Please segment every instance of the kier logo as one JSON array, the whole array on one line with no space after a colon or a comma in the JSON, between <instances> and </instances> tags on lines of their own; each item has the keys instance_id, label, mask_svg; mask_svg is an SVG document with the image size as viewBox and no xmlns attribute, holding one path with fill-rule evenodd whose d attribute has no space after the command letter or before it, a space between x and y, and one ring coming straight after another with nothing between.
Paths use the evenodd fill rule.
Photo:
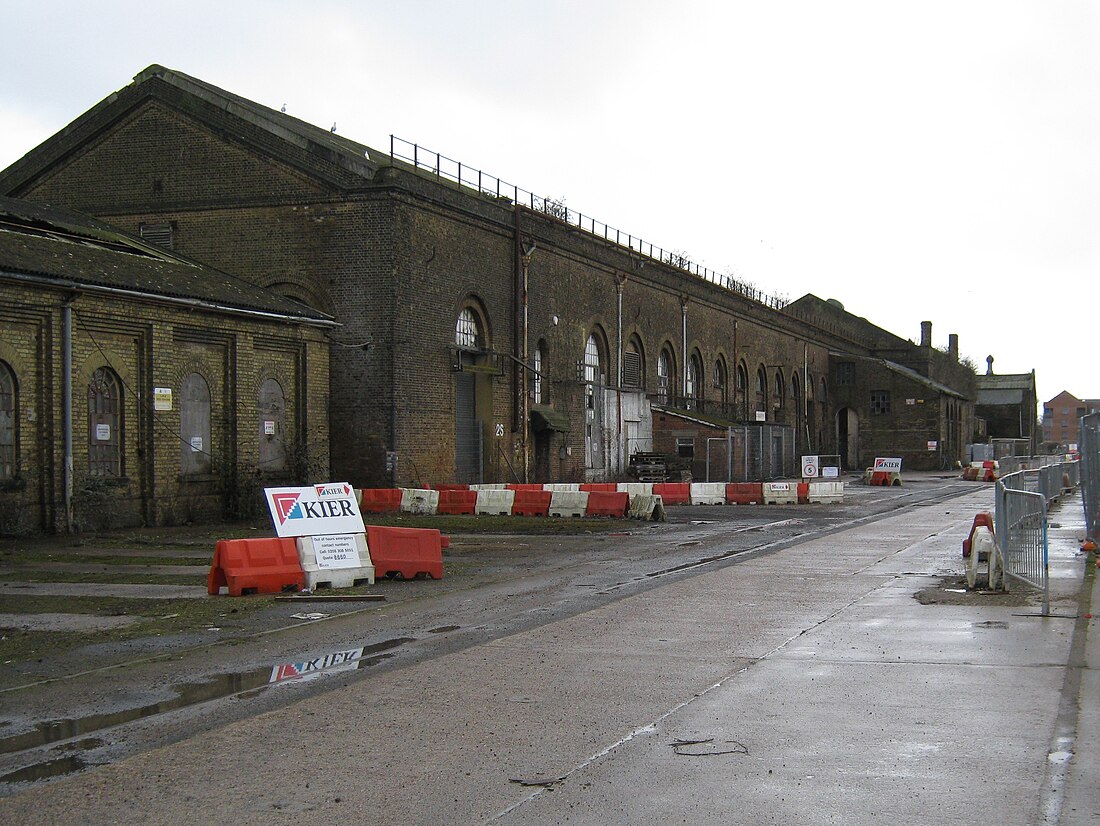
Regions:
<instances>
[{"instance_id":1,"label":"kier logo","mask_svg":"<svg viewBox=\"0 0 1100 826\"><path fill-rule=\"evenodd\" d=\"M281 537L357 533L364 532L362 518L358 510L354 489L348 483L327 483L297 488L269 488L265 490L269 508L277 533Z\"/></svg>"},{"instance_id":2,"label":"kier logo","mask_svg":"<svg viewBox=\"0 0 1100 826\"><path fill-rule=\"evenodd\" d=\"M278 493L272 495L272 499L279 522L283 523L292 518L302 518L300 509L297 505L300 493Z\"/></svg>"}]
</instances>

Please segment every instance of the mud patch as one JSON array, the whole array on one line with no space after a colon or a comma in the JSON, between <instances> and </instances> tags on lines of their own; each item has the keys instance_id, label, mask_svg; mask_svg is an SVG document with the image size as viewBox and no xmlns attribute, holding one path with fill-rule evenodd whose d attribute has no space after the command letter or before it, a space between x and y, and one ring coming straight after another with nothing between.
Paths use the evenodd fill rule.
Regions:
<instances>
[{"instance_id":1,"label":"mud patch","mask_svg":"<svg viewBox=\"0 0 1100 826\"><path fill-rule=\"evenodd\" d=\"M939 604L950 605L1019 607L1030 605L1030 596L1026 591L994 592L984 590L984 584L980 579L976 590L969 590L965 576L943 577L936 583L916 592L913 597L923 605Z\"/></svg>"}]
</instances>

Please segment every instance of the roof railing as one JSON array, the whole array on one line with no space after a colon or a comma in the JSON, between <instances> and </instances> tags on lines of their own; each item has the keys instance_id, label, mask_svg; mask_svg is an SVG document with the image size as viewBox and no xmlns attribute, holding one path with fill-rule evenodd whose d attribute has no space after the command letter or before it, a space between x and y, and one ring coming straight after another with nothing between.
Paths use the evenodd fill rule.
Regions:
<instances>
[{"instance_id":1,"label":"roof railing","mask_svg":"<svg viewBox=\"0 0 1100 826\"><path fill-rule=\"evenodd\" d=\"M419 145L390 135L390 159L403 161L442 180L453 182L489 197L528 207L637 254L682 270L744 297L777 310L783 309L789 302L787 297L770 294L728 273L722 273L690 261L684 254L659 247L568 207L563 200L542 197L511 183Z\"/></svg>"}]
</instances>

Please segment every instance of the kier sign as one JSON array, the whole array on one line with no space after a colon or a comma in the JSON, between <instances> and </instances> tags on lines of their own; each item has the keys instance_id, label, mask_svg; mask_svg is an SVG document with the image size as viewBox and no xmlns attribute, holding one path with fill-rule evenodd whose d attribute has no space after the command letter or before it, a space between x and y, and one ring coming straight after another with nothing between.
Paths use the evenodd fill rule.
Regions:
<instances>
[{"instance_id":1,"label":"kier sign","mask_svg":"<svg viewBox=\"0 0 1100 826\"><path fill-rule=\"evenodd\" d=\"M365 533L365 529L353 488L348 483L331 483L307 487L289 488L266 488L265 493L277 536L288 537Z\"/></svg>"}]
</instances>

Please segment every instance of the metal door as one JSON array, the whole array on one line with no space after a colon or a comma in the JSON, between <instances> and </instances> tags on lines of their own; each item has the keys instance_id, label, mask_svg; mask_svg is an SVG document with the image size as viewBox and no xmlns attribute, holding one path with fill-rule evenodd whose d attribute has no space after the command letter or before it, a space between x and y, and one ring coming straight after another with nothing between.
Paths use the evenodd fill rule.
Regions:
<instances>
[{"instance_id":1,"label":"metal door","mask_svg":"<svg viewBox=\"0 0 1100 826\"><path fill-rule=\"evenodd\" d=\"M456 372L455 409L455 481L459 483L480 483L482 479L482 431L481 422L476 419L476 395L475 390L476 374L468 372Z\"/></svg>"}]
</instances>

